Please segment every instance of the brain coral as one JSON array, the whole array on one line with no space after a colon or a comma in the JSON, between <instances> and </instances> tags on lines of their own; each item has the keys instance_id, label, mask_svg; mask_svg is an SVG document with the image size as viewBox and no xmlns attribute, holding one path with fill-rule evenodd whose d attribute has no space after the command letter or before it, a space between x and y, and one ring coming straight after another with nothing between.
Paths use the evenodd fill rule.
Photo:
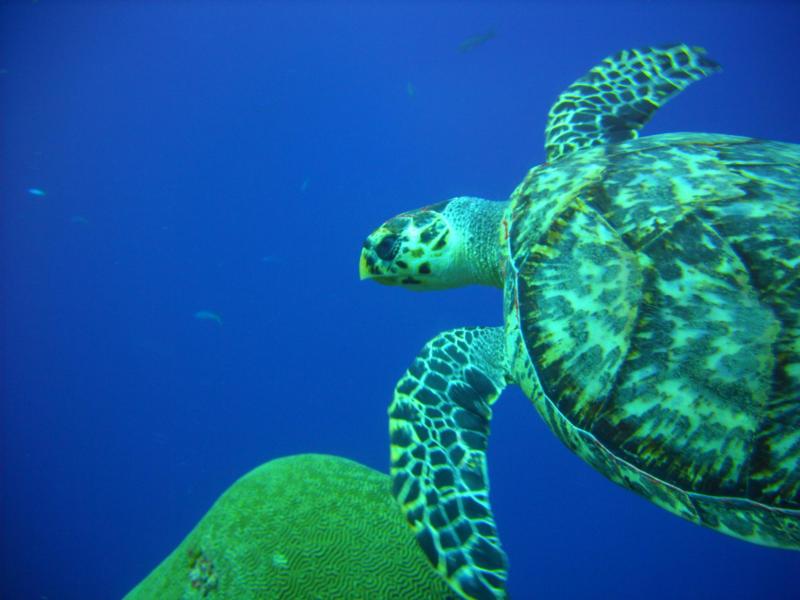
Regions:
<instances>
[{"instance_id":1,"label":"brain coral","mask_svg":"<svg viewBox=\"0 0 800 600\"><path fill-rule=\"evenodd\" d=\"M346 459L332 456L308 454L276 459L255 469L236 482L218 500L182 543L145 579L126 596L127 600L175 599L188 600L233 598L240 599L326 599L453 598L445 582L432 570L391 495L388 476Z\"/></svg>"}]
</instances>

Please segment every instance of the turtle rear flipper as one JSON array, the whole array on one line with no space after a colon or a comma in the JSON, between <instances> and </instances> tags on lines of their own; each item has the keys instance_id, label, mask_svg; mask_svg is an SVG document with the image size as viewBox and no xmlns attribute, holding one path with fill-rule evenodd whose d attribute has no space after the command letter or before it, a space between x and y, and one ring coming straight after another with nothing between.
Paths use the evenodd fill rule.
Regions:
<instances>
[{"instance_id":1,"label":"turtle rear flipper","mask_svg":"<svg viewBox=\"0 0 800 600\"><path fill-rule=\"evenodd\" d=\"M453 589L466 598L488 600L506 597L504 589L507 576L507 557L501 548L489 502L489 484L486 465L486 453L492 404L506 385L503 327L483 328L459 328L441 333L426 345L396 386L393 402L389 409L393 492L434 568L443 575Z\"/></svg>"},{"instance_id":2,"label":"turtle rear flipper","mask_svg":"<svg viewBox=\"0 0 800 600\"><path fill-rule=\"evenodd\" d=\"M552 161L583 148L635 139L639 131L650 119L655 111L690 84L720 70L720 66L708 57L704 48L678 45L625 50L605 59L566 89L551 108L545 132L545 145L547 160Z\"/></svg>"}]
</instances>

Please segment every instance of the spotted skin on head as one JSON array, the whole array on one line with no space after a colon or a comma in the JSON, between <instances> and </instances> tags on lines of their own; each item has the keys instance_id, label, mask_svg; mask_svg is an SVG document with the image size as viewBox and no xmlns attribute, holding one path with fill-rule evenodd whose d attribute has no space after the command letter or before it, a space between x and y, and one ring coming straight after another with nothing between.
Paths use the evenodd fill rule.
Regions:
<instances>
[{"instance_id":1,"label":"spotted skin on head","mask_svg":"<svg viewBox=\"0 0 800 600\"><path fill-rule=\"evenodd\" d=\"M393 490L431 563L463 597L484 600L504 597L504 584L507 573L507 558L501 548L489 502L489 484L486 466L486 453L492 404L505 386L504 333L502 327L492 328L462 328L441 333L427 344L398 383L389 409Z\"/></svg>"},{"instance_id":2,"label":"spotted skin on head","mask_svg":"<svg viewBox=\"0 0 800 600\"><path fill-rule=\"evenodd\" d=\"M448 245L451 229L447 220L443 213L451 200L399 215L387 221L367 238L363 245L360 264L361 279L370 278L387 285L401 285L410 289L419 288L434 289L436 280L440 275L440 266L447 263L451 246Z\"/></svg>"}]
</instances>

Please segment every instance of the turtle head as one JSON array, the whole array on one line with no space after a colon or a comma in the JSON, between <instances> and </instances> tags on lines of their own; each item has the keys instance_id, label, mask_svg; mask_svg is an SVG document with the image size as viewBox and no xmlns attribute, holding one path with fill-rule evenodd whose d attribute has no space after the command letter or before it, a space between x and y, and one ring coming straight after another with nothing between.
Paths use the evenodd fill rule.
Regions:
<instances>
[{"instance_id":1,"label":"turtle head","mask_svg":"<svg viewBox=\"0 0 800 600\"><path fill-rule=\"evenodd\" d=\"M397 285L414 290L436 290L476 283L494 283L496 276L488 282L477 273L477 267L483 263L477 255L488 254L493 258L497 253L497 230L499 219L494 223L494 213L502 214L502 205L477 198L460 197L392 217L368 236L363 245L359 268L361 279L372 279L385 285ZM476 230L491 231L487 240L477 240L474 234ZM492 211L484 210L491 205ZM491 215L491 222L485 221Z\"/></svg>"},{"instance_id":2,"label":"turtle head","mask_svg":"<svg viewBox=\"0 0 800 600\"><path fill-rule=\"evenodd\" d=\"M361 279L372 279L385 285L398 285L416 290L427 290L451 287L448 283L452 278L450 267L457 262L456 252L458 237L443 213L450 200L399 215L388 220L367 237L363 245L359 269Z\"/></svg>"}]
</instances>

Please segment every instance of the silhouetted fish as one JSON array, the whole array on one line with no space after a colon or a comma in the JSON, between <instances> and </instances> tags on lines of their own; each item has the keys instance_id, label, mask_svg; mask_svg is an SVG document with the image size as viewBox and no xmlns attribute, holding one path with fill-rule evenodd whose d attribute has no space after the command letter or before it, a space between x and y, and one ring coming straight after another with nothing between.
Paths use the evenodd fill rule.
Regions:
<instances>
[{"instance_id":1,"label":"silhouetted fish","mask_svg":"<svg viewBox=\"0 0 800 600\"><path fill-rule=\"evenodd\" d=\"M216 313L212 311L206 310L201 310L194 313L194 317L199 320L210 320L215 322L221 326L222 322L221 317Z\"/></svg>"},{"instance_id":2,"label":"silhouetted fish","mask_svg":"<svg viewBox=\"0 0 800 600\"><path fill-rule=\"evenodd\" d=\"M463 53L473 49L485 43L495 37L495 33L494 30L490 30L482 34L478 34L467 38L460 43L458 48L459 52Z\"/></svg>"}]
</instances>

